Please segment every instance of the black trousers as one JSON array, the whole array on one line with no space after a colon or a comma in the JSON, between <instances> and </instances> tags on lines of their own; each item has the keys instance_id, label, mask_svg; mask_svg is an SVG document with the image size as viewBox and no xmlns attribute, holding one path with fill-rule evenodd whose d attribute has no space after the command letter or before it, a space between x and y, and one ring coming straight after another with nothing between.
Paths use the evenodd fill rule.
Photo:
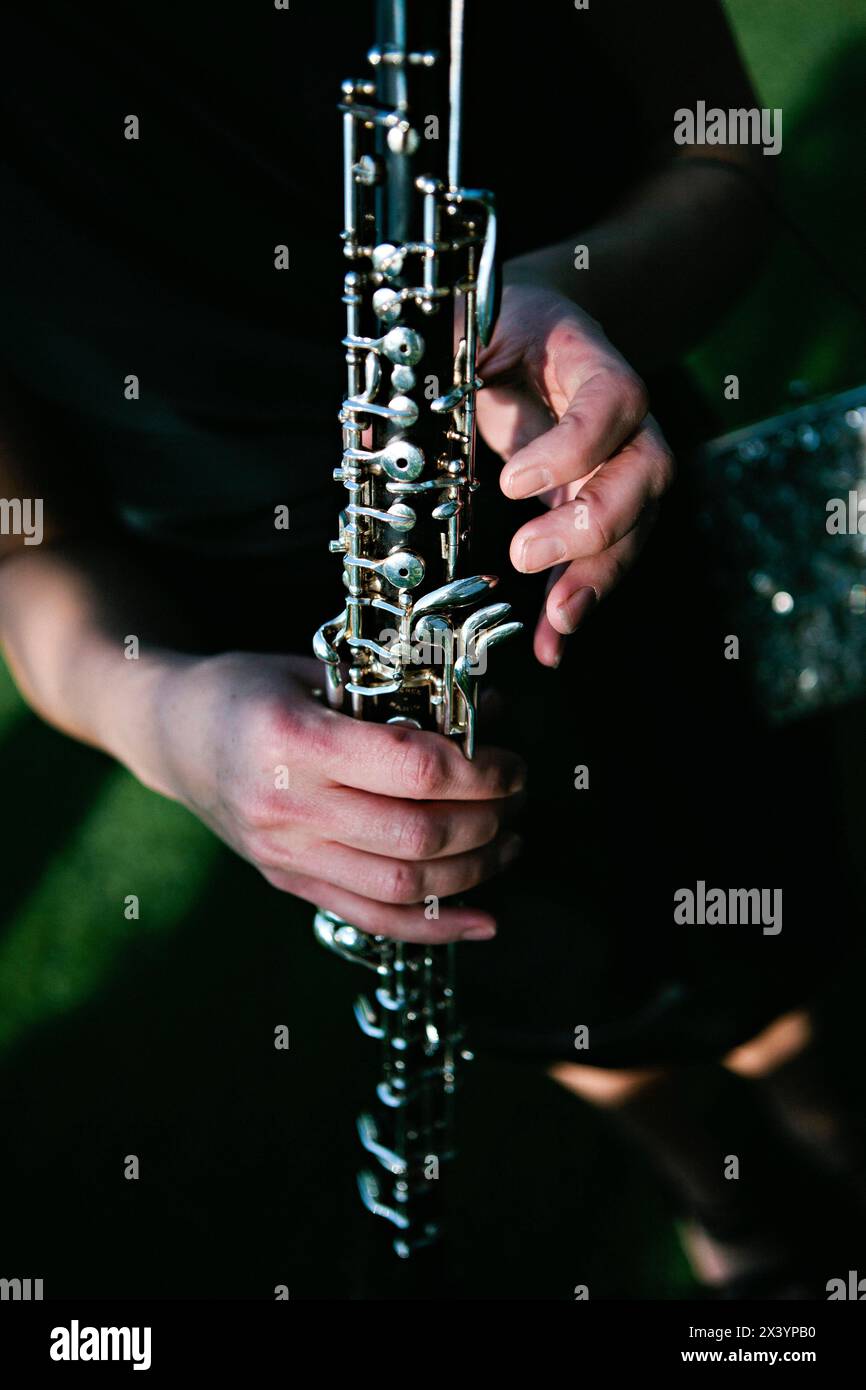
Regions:
<instances>
[{"instance_id":1,"label":"black trousers","mask_svg":"<svg viewBox=\"0 0 866 1390\"><path fill-rule=\"evenodd\" d=\"M476 510L475 568L500 573L502 597L511 600L527 626L519 638L490 653L489 680L503 697L503 711L481 738L520 750L530 763L529 797L522 822L525 852L508 871L471 895L496 912L501 927L495 942L459 947L461 1001L476 1043L521 1053L615 1067L715 1059L792 1007L819 999L824 981L845 962L855 918L839 823L844 811L832 769L829 726L819 719L781 731L765 728L750 707L747 670L724 657L725 624L705 580L706 556L696 550L688 480L676 485L637 568L573 638L558 672L541 669L531 655L531 634L543 597L544 579L517 576L507 562L507 548L522 508L501 498L491 473ZM140 562L158 574L175 602L201 614L200 646L308 652L312 631L341 606L339 565L320 543L300 537L289 559L229 561L163 551L137 541ZM782 890L782 931L771 935L754 925L678 925L674 919L674 894L703 880L708 888Z\"/></svg>"}]
</instances>

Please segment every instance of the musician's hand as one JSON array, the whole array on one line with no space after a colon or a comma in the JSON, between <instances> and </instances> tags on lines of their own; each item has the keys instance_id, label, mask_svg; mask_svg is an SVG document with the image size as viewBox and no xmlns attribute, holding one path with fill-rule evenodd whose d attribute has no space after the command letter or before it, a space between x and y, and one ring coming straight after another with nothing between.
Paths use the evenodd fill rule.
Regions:
<instances>
[{"instance_id":1,"label":"musician's hand","mask_svg":"<svg viewBox=\"0 0 866 1390\"><path fill-rule=\"evenodd\" d=\"M550 291L522 284L507 286L491 343L478 361L486 386L478 395L478 424L487 443L506 460L500 485L510 499L537 498L550 510L517 530L511 545L511 560L522 572L552 571L546 602L536 630L534 648L539 661L552 667L560 660L564 635L571 634L597 601L612 589L638 556L660 499L673 477L672 454L650 414L644 384L606 338L599 324L568 299Z\"/></svg>"},{"instance_id":2,"label":"musician's hand","mask_svg":"<svg viewBox=\"0 0 866 1390\"><path fill-rule=\"evenodd\" d=\"M322 666L310 658L233 654L182 663L165 675L158 690L160 767L142 780L185 804L277 887L342 916L360 928L410 941L437 942L493 936L496 924L487 912L438 904L493 875L514 857L520 842L504 825L515 809L524 769L518 758L504 751L482 748L470 763L451 739L401 726L362 722L331 710L312 697L311 689L322 680ZM428 920L424 904L437 899L438 917Z\"/></svg>"}]
</instances>

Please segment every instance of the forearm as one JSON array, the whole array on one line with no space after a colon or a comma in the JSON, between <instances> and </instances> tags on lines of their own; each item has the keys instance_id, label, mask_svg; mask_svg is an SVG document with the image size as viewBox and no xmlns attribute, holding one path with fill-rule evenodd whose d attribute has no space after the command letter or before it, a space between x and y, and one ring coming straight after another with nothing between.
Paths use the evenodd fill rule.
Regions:
<instances>
[{"instance_id":1,"label":"forearm","mask_svg":"<svg viewBox=\"0 0 866 1390\"><path fill-rule=\"evenodd\" d=\"M25 700L49 723L73 737L102 749L128 766L147 784L165 792L159 745L158 720L161 687L167 675L179 665L194 659L165 647L142 642L136 658L127 637L143 637L129 613L145 614L152 600L146 581L123 567L119 557L73 545L55 545L20 551L0 562L0 645Z\"/></svg>"},{"instance_id":2,"label":"forearm","mask_svg":"<svg viewBox=\"0 0 866 1390\"><path fill-rule=\"evenodd\" d=\"M505 263L504 283L539 284L565 295L598 320L615 346L643 373L676 360L700 338L755 272L771 229L767 202L751 175L709 160L679 159L660 171L638 188L608 218L560 244L526 254ZM575 246L588 247L587 268L575 268Z\"/></svg>"}]
</instances>

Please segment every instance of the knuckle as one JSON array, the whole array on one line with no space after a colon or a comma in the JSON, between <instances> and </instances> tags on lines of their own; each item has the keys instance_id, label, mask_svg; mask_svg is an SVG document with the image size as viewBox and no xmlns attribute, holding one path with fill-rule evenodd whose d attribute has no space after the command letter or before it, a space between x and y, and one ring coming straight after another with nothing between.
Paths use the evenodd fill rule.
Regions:
<instances>
[{"instance_id":1,"label":"knuckle","mask_svg":"<svg viewBox=\"0 0 866 1390\"><path fill-rule=\"evenodd\" d=\"M296 761L298 755L312 759L325 740L315 720L305 720L293 704L268 692L253 697L247 712L246 743L251 755L262 760L269 766L273 763Z\"/></svg>"},{"instance_id":2,"label":"knuckle","mask_svg":"<svg viewBox=\"0 0 866 1390\"><path fill-rule=\"evenodd\" d=\"M418 799L432 797L441 786L444 778L444 758L441 750L431 741L414 738L401 740L395 756L397 777L407 796Z\"/></svg>"},{"instance_id":3,"label":"knuckle","mask_svg":"<svg viewBox=\"0 0 866 1390\"><path fill-rule=\"evenodd\" d=\"M290 702L269 692L252 698L249 716L251 735L255 745L275 752L280 750L284 751L301 735L303 722L297 711Z\"/></svg>"},{"instance_id":4,"label":"knuckle","mask_svg":"<svg viewBox=\"0 0 866 1390\"><path fill-rule=\"evenodd\" d=\"M262 878L271 886L281 891L291 891L291 876L287 875L284 871L267 866L257 865Z\"/></svg>"},{"instance_id":5,"label":"knuckle","mask_svg":"<svg viewBox=\"0 0 866 1390\"><path fill-rule=\"evenodd\" d=\"M588 531L590 546L590 553L599 554L610 549L612 542L602 503L595 497L591 502L588 512Z\"/></svg>"},{"instance_id":6,"label":"knuckle","mask_svg":"<svg viewBox=\"0 0 866 1390\"><path fill-rule=\"evenodd\" d=\"M648 413L650 404L647 386L639 375L630 370L621 380L620 394L623 410L628 420L635 425L639 424Z\"/></svg>"},{"instance_id":7,"label":"knuckle","mask_svg":"<svg viewBox=\"0 0 866 1390\"><path fill-rule=\"evenodd\" d=\"M309 901L313 901L307 888L305 879L294 870L266 864L257 864L256 868L264 880L271 886L281 892L291 894Z\"/></svg>"},{"instance_id":8,"label":"knuckle","mask_svg":"<svg viewBox=\"0 0 866 1390\"><path fill-rule=\"evenodd\" d=\"M397 850L400 857L412 860L422 860L434 857L445 847L445 833L443 825L431 815L422 811L409 811L402 817L398 827L397 840Z\"/></svg>"},{"instance_id":9,"label":"knuckle","mask_svg":"<svg viewBox=\"0 0 866 1390\"><path fill-rule=\"evenodd\" d=\"M235 818L246 831L254 833L266 832L280 827L297 823L305 823L306 817L300 800L287 789L278 789L273 785L273 774L266 770L261 777L247 783L231 797L231 809Z\"/></svg>"},{"instance_id":10,"label":"knuckle","mask_svg":"<svg viewBox=\"0 0 866 1390\"><path fill-rule=\"evenodd\" d=\"M277 818L275 814L274 795L271 787L252 781L237 789L231 799L231 810L235 818L246 831L256 834L267 831L273 826Z\"/></svg>"},{"instance_id":11,"label":"knuckle","mask_svg":"<svg viewBox=\"0 0 866 1390\"><path fill-rule=\"evenodd\" d=\"M278 869L277 860L271 836L264 828L255 828L246 830L241 840L241 846L244 856L261 870L265 868L272 869Z\"/></svg>"},{"instance_id":12,"label":"knuckle","mask_svg":"<svg viewBox=\"0 0 866 1390\"><path fill-rule=\"evenodd\" d=\"M300 840L296 836L288 837L278 833L272 828L246 829L240 839L240 846L243 856L262 870L266 868L282 871L296 870L316 842L310 837Z\"/></svg>"},{"instance_id":13,"label":"knuckle","mask_svg":"<svg viewBox=\"0 0 866 1390\"><path fill-rule=\"evenodd\" d=\"M406 862L395 860L380 871L376 895L386 902L393 904L409 904L418 901L422 895L421 874L415 865Z\"/></svg>"}]
</instances>

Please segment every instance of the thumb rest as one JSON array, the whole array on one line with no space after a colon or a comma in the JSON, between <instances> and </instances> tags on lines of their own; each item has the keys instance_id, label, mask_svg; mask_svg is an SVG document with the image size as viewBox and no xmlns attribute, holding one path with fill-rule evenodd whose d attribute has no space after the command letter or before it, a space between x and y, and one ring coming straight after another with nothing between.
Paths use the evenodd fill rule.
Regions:
<instances>
[{"instance_id":1,"label":"thumb rest","mask_svg":"<svg viewBox=\"0 0 866 1390\"><path fill-rule=\"evenodd\" d=\"M367 56L378 77L343 82L344 254L353 267L345 276L347 392L340 413L344 456L334 476L348 494L331 551L343 556L344 608L316 632L312 648L324 665L326 701L356 718L406 725L459 739L468 759L476 746L476 693L489 650L519 630L507 604L486 602L497 579L465 572L476 480L474 470L476 359L492 333L496 223L493 196L486 190L463 188L460 181L463 0L451 3L447 171L412 177L421 139L410 118L408 76L436 78L442 66L435 51L410 51L406 42L407 0L384 5L385 40ZM388 1194L373 1170L358 1175L364 1205L399 1228L393 1247L402 1258L436 1238L439 1228L436 1197L440 1164L452 1156L452 1112L460 1062L467 1058L455 1012L454 947L411 944L365 933L328 911L317 912L314 931L322 945L376 972L374 998L360 997L354 1010L362 1032L380 1042L382 1076L377 1088L378 1108L357 1121L362 1144L391 1180ZM441 393L436 366L446 371L450 389Z\"/></svg>"}]
</instances>

